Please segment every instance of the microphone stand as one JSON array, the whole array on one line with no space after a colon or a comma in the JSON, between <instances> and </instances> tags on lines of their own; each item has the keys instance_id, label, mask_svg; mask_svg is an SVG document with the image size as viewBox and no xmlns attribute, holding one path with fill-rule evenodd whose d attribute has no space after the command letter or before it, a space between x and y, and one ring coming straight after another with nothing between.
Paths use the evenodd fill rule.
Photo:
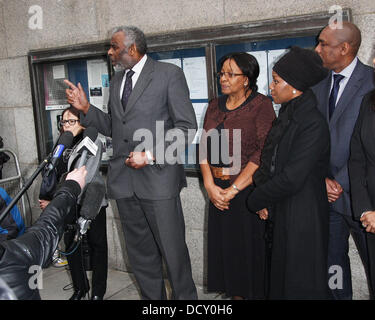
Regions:
<instances>
[{"instance_id":1,"label":"microphone stand","mask_svg":"<svg viewBox=\"0 0 375 320\"><path fill-rule=\"evenodd\" d=\"M13 207L16 203L27 190L31 185L35 179L38 175L50 161L52 157L52 153L50 153L47 158L43 160L43 161L22 188L13 199L9 205L3 211L0 216L0 224L2 221Z\"/></svg>"}]
</instances>

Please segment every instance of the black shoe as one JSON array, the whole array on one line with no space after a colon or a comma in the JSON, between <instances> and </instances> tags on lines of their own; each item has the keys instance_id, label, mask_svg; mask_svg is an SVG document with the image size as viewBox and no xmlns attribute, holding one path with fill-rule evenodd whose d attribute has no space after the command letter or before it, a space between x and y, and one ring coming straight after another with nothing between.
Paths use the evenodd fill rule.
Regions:
<instances>
[{"instance_id":1,"label":"black shoe","mask_svg":"<svg viewBox=\"0 0 375 320\"><path fill-rule=\"evenodd\" d=\"M95 295L91 297L91 300L103 300L103 297Z\"/></svg>"},{"instance_id":2,"label":"black shoe","mask_svg":"<svg viewBox=\"0 0 375 320\"><path fill-rule=\"evenodd\" d=\"M73 294L69 300L81 300L86 294L87 293L82 290L75 290Z\"/></svg>"}]
</instances>

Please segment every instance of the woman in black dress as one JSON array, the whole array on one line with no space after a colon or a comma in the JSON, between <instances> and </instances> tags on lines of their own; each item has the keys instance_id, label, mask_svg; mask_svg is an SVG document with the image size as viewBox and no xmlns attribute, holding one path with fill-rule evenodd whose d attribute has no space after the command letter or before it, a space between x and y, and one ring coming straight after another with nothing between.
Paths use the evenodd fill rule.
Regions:
<instances>
[{"instance_id":1,"label":"woman in black dress","mask_svg":"<svg viewBox=\"0 0 375 320\"><path fill-rule=\"evenodd\" d=\"M351 141L351 149L349 161L349 172L353 211L355 219L359 219L368 233L366 234L367 238L370 263L370 277L372 288L375 289L375 143L375 90L371 90L363 99L359 115L354 129ZM375 66L375 57L373 62Z\"/></svg>"},{"instance_id":2,"label":"woman in black dress","mask_svg":"<svg viewBox=\"0 0 375 320\"><path fill-rule=\"evenodd\" d=\"M328 202L326 190L325 179L329 164L330 140L328 124L316 107L317 103L316 97L309 88L326 77L328 71L322 67L322 61L316 53L310 50L293 47L273 67L273 81L270 86L272 96L275 102L282 104L278 118L273 124L263 148L260 167L254 175L255 190L251 193L247 201L249 209L257 212L262 219L268 219L268 230L273 236L270 258L269 291L268 299L328 299L328 274L327 270L328 238Z\"/></svg>"},{"instance_id":3,"label":"woman in black dress","mask_svg":"<svg viewBox=\"0 0 375 320\"><path fill-rule=\"evenodd\" d=\"M222 91L224 95L210 102L205 116L204 129L200 145L200 166L204 181L204 185L210 199L208 221L208 291L222 292L236 299L264 299L265 295L264 286L264 268L265 264L264 243L264 222L254 214L249 215L246 206L246 199L250 191L254 171L258 168L261 151L266 137L275 115L272 104L269 98L257 92L256 84L259 73L259 65L254 57L246 53L232 53L221 59L218 74Z\"/></svg>"}]
</instances>

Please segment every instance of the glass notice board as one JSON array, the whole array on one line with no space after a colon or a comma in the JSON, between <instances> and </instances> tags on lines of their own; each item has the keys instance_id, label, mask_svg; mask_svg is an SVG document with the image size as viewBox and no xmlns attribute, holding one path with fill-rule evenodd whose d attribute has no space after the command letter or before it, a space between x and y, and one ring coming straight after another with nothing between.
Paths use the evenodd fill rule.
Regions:
<instances>
[{"instance_id":1,"label":"glass notice board","mask_svg":"<svg viewBox=\"0 0 375 320\"><path fill-rule=\"evenodd\" d=\"M182 49L169 51L155 52L150 53L151 58L168 63L172 63L183 69L186 78L190 93L190 98L194 108L198 125L198 131L192 143L185 151L184 165L186 170L199 170L199 166L198 151L205 113L209 102L208 95L208 77L207 72L215 73L216 68L207 71L207 60L205 47L200 48ZM316 36L310 36L306 37L296 37L290 38L227 44L214 46L215 63L217 67L221 58L227 54L233 52L247 52L253 55L258 61L260 68L260 73L257 84L259 92L270 97L269 86L272 80L272 69L273 65L291 46L295 45L306 48L314 48L316 41ZM216 83L218 94L222 95L218 79ZM277 113L280 106L274 103L275 112Z\"/></svg>"},{"instance_id":2,"label":"glass notice board","mask_svg":"<svg viewBox=\"0 0 375 320\"><path fill-rule=\"evenodd\" d=\"M43 64L42 70L43 74L44 100L44 116L47 129L46 146L46 150L52 150L54 144L57 140L59 136L59 124L63 110L70 107L66 100L65 90L67 87L63 80L68 79L75 84L81 83L89 102L105 112L108 112L109 78L109 70L106 58L94 58L92 59L77 59ZM111 138L98 134L104 145L103 160L106 161L111 157L112 153Z\"/></svg>"},{"instance_id":3,"label":"glass notice board","mask_svg":"<svg viewBox=\"0 0 375 320\"><path fill-rule=\"evenodd\" d=\"M174 31L167 33L147 35L148 53L153 59L175 64L183 69L190 91L190 98L194 108L199 128L202 129L205 112L210 100L220 95L220 87L216 76L218 62L226 53L242 51L248 52L255 56L260 66L260 75L258 79L259 92L269 96L269 88L273 63L292 45L308 48L313 48L316 44L316 38L334 14L327 12L316 13L289 17L188 30ZM109 81L114 71L108 62L107 52L109 48L109 39L100 42L50 49L33 50L28 53L31 82L39 160L43 159L50 152L57 137L59 117L63 109L67 107L63 78L67 77L74 83L80 82L92 104L107 112ZM192 144L185 152L185 168L187 173L195 175L200 171L197 157L200 137L199 129ZM104 158L111 159L111 142L109 138L102 137L107 149ZM344 21L352 21L351 9L342 9L342 17ZM277 113L278 106L274 105Z\"/></svg>"}]
</instances>

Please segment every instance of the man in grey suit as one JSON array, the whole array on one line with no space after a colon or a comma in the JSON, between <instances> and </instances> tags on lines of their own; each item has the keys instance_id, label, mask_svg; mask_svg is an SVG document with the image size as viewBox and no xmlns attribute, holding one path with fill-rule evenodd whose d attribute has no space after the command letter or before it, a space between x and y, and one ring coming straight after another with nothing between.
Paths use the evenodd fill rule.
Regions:
<instances>
[{"instance_id":1,"label":"man in grey suit","mask_svg":"<svg viewBox=\"0 0 375 320\"><path fill-rule=\"evenodd\" d=\"M196 130L197 126L195 114L189 98L189 90L182 70L174 65L155 61L146 55L147 45L143 32L132 25L114 29L108 54L113 64L124 70L116 73L111 81L108 108L108 115L89 103L80 84L78 87L66 80L70 88L66 90L69 103L81 111L81 122L85 127L94 126L103 134L112 137L114 152L109 164L107 183L109 197L116 200L123 229L130 263L140 289L143 299L166 299L166 291L164 286L162 260L164 260L172 292L172 299L197 299L196 287L193 281L190 259L185 239L185 226L179 193L187 185L183 165L167 163L164 152L172 143L183 145L182 151L193 137L188 131ZM170 137L179 138L174 140Z\"/></svg>"},{"instance_id":2,"label":"man in grey suit","mask_svg":"<svg viewBox=\"0 0 375 320\"><path fill-rule=\"evenodd\" d=\"M322 58L324 66L331 71L328 77L313 88L318 100L318 108L326 118L329 124L331 140L330 176L326 178L327 193L330 204L330 228L328 258L329 277L336 281L329 281L332 294L334 299L352 299L352 288L350 262L348 254L349 246L349 235L352 234L367 274L368 266L368 257L365 233L359 221L355 221L352 216L348 167L348 163L350 147L350 141L363 96L374 87L373 76L374 72L372 68L363 64L356 56L361 43L361 32L353 23L345 22L341 25L331 25L324 28L319 35L318 44L315 50Z\"/></svg>"}]
</instances>

